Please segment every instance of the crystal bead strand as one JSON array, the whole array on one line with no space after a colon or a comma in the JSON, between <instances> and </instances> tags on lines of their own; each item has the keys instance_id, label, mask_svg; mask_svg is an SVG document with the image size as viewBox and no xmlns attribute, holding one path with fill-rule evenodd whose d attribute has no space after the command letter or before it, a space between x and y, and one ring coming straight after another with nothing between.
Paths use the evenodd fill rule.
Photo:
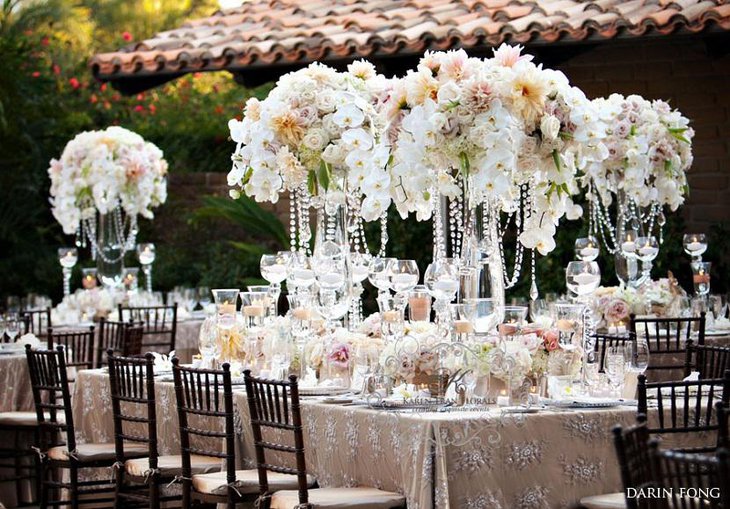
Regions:
<instances>
[{"instance_id":1,"label":"crystal bead strand","mask_svg":"<svg viewBox=\"0 0 730 509\"><path fill-rule=\"evenodd\" d=\"M293 252L297 251L297 234L296 230L297 220L297 193L295 189L292 189L290 193L289 212L289 228L290 246L290 250Z\"/></svg>"},{"instance_id":2,"label":"crystal bead strand","mask_svg":"<svg viewBox=\"0 0 730 509\"><path fill-rule=\"evenodd\" d=\"M510 289L516 285L521 274L524 247L519 240L520 233L522 232L522 218L518 211L509 215L501 234L499 241L499 246L502 263L503 275L505 283L505 289ZM510 278L505 255L503 237L507 230L511 216L514 216L514 220L516 231L515 261L513 266L512 277ZM532 214L532 208L531 197L529 193L529 188L527 184L520 185L520 200L524 205L526 218Z\"/></svg>"},{"instance_id":3,"label":"crystal bead strand","mask_svg":"<svg viewBox=\"0 0 730 509\"><path fill-rule=\"evenodd\" d=\"M448 210L448 215L449 235L451 242L451 251L454 258L458 257L457 250L457 220L456 218L458 213L457 209L458 205L456 199L449 199Z\"/></svg>"},{"instance_id":4,"label":"crystal bead strand","mask_svg":"<svg viewBox=\"0 0 730 509\"><path fill-rule=\"evenodd\" d=\"M531 278L530 297L532 301L536 301L539 296L539 292L537 284L536 275L536 261L535 250L531 248L530 252L531 264Z\"/></svg>"},{"instance_id":5,"label":"crystal bead strand","mask_svg":"<svg viewBox=\"0 0 730 509\"><path fill-rule=\"evenodd\" d=\"M445 233L443 230L443 222L441 207L440 198L432 194L432 200L434 204L433 225L434 231L433 236L433 240L435 248L435 259L441 259L446 256Z\"/></svg>"},{"instance_id":6,"label":"crystal bead strand","mask_svg":"<svg viewBox=\"0 0 730 509\"><path fill-rule=\"evenodd\" d=\"M462 195L457 195L456 234L456 241L454 257L461 257L463 243L464 219L464 203Z\"/></svg>"},{"instance_id":7,"label":"crystal bead strand","mask_svg":"<svg viewBox=\"0 0 730 509\"><path fill-rule=\"evenodd\" d=\"M380 218L381 233L380 231L380 248L378 253L378 257L386 257L386 252L387 244L389 239L387 227L387 211L384 211Z\"/></svg>"}]
</instances>

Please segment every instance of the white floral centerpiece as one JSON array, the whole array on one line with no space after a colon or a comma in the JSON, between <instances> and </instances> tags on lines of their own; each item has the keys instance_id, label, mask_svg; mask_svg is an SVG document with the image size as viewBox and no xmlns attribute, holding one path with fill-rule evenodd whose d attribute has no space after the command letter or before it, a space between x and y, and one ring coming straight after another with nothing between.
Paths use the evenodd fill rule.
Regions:
<instances>
[{"instance_id":1,"label":"white floral centerpiece","mask_svg":"<svg viewBox=\"0 0 730 509\"><path fill-rule=\"evenodd\" d=\"M51 181L50 198L53 214L67 234L74 234L84 220L94 220L96 213L109 214L119 206L129 218L154 218L153 209L165 202L167 197L166 179L168 166L160 149L137 134L121 127L113 126L104 130L84 132L78 135L66 145L60 158L52 160L48 171Z\"/></svg>"},{"instance_id":2,"label":"white floral centerpiece","mask_svg":"<svg viewBox=\"0 0 730 509\"><path fill-rule=\"evenodd\" d=\"M637 289L622 285L613 287L600 287L592 294L590 304L591 310L596 321L597 328L605 328L621 326L627 327L629 320L630 314L641 314L645 312L646 306L641 294Z\"/></svg>"}]
</instances>

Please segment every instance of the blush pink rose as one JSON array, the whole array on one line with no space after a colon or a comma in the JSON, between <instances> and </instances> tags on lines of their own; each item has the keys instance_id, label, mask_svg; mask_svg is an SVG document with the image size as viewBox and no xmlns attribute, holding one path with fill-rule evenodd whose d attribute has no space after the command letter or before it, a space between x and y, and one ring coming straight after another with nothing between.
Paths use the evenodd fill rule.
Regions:
<instances>
[{"instance_id":1,"label":"blush pink rose","mask_svg":"<svg viewBox=\"0 0 730 509\"><path fill-rule=\"evenodd\" d=\"M605 318L608 323L618 323L629 317L629 308L625 301L618 299L612 299L604 309L604 314Z\"/></svg>"}]
</instances>

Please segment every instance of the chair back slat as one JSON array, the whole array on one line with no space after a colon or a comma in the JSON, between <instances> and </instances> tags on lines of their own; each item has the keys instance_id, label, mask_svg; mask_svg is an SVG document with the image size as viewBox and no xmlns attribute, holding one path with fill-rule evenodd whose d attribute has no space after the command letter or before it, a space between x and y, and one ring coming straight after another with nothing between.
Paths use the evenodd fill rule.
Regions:
<instances>
[{"instance_id":1,"label":"chair back slat","mask_svg":"<svg viewBox=\"0 0 730 509\"><path fill-rule=\"evenodd\" d=\"M48 348L52 349L58 346L63 346L66 356L66 366L81 369L91 369L94 365L94 325L88 327L88 329L82 330L67 330L57 331L49 327L47 335Z\"/></svg>"},{"instance_id":2,"label":"chair back slat","mask_svg":"<svg viewBox=\"0 0 730 509\"><path fill-rule=\"evenodd\" d=\"M658 440L651 440L649 446L650 464L655 487L659 488L664 497L665 508L698 509L717 509L730 507L730 462L727 449L721 449L714 455L685 453L680 451L668 450L660 450Z\"/></svg>"},{"instance_id":3,"label":"chair back slat","mask_svg":"<svg viewBox=\"0 0 730 509\"><path fill-rule=\"evenodd\" d=\"M292 375L287 380L270 380L251 376L250 370L245 370L244 375L258 469L260 497L264 498L270 496L267 472L270 471L297 475L299 504L308 504L308 487L299 394L297 377ZM267 462L266 454L267 450L293 454L296 462L296 469ZM264 440L263 432L267 428L289 432L293 439L294 447L272 440Z\"/></svg>"},{"instance_id":4,"label":"chair back slat","mask_svg":"<svg viewBox=\"0 0 730 509\"><path fill-rule=\"evenodd\" d=\"M651 475L648 444L649 434L646 423L645 415L639 415L637 424L625 429L617 425L613 430L615 448L620 469L622 481L625 493L631 488L640 488L651 483ZM628 509L638 509L637 499L633 497L626 497L626 504Z\"/></svg>"},{"instance_id":5,"label":"chair back slat","mask_svg":"<svg viewBox=\"0 0 730 509\"><path fill-rule=\"evenodd\" d=\"M171 306L118 306L118 321L124 321L139 322L143 324L143 341L142 345L145 350L162 350L162 354L175 350L177 327L177 302Z\"/></svg>"},{"instance_id":6,"label":"chair back slat","mask_svg":"<svg viewBox=\"0 0 730 509\"><path fill-rule=\"evenodd\" d=\"M638 414L647 415L649 398L653 397L657 404L657 427L648 426L649 434L676 434L680 433L695 434L710 431L719 431L720 427L717 414L713 411L718 400L722 405L727 406L730 399L730 371L725 371L723 378L705 379L694 381L647 382L644 374L638 376ZM714 450L714 446L696 449Z\"/></svg>"},{"instance_id":7,"label":"chair back slat","mask_svg":"<svg viewBox=\"0 0 730 509\"><path fill-rule=\"evenodd\" d=\"M44 336L49 328L52 327L51 318L51 307L46 307L45 309L35 310L28 310L21 312L20 319L24 321L25 329L25 333L31 333L39 337Z\"/></svg>"},{"instance_id":8,"label":"chair back slat","mask_svg":"<svg viewBox=\"0 0 730 509\"><path fill-rule=\"evenodd\" d=\"M124 449L124 440L146 444L149 450L149 459L150 469L156 470L158 458L157 419L156 415L154 373L154 356L149 352L143 357L130 357L116 356L111 348L107 353L108 357L110 389L111 393L114 424L116 457L117 461L124 462L127 458ZM146 429L140 431L140 424Z\"/></svg>"},{"instance_id":9,"label":"chair back slat","mask_svg":"<svg viewBox=\"0 0 730 509\"><path fill-rule=\"evenodd\" d=\"M179 424L182 461L183 499L189 499L191 488L190 479L192 475L191 455L194 454L225 459L226 476L229 487L227 492L229 505L235 502L237 494L233 487L236 477L234 410L230 367L228 363L224 363L220 370L185 367L181 366L177 357L172 362ZM220 450L220 438L224 438L224 451ZM215 438L216 445L212 445L210 440L205 439Z\"/></svg>"},{"instance_id":10,"label":"chair back slat","mask_svg":"<svg viewBox=\"0 0 730 509\"><path fill-rule=\"evenodd\" d=\"M630 315L630 331L637 337L642 337L646 339L651 355L647 371L651 372L656 371L683 370L687 367L684 361L688 342L692 339L693 331L697 332L696 343L704 346L705 338L705 313L701 312L699 317L668 317L656 318L638 317L634 314Z\"/></svg>"},{"instance_id":11,"label":"chair back slat","mask_svg":"<svg viewBox=\"0 0 730 509\"><path fill-rule=\"evenodd\" d=\"M66 438L65 443L69 451L75 451L76 445L71 402L71 398L67 373L65 349L60 345L54 350L35 350L26 344L26 354L34 402L42 440L41 448L45 449L57 445L63 445L55 440L64 433Z\"/></svg>"},{"instance_id":12,"label":"chair back slat","mask_svg":"<svg viewBox=\"0 0 730 509\"><path fill-rule=\"evenodd\" d=\"M686 372L693 370L699 372L700 379L709 378L721 378L726 370L730 369L730 346L725 346L688 343L686 355Z\"/></svg>"}]
</instances>

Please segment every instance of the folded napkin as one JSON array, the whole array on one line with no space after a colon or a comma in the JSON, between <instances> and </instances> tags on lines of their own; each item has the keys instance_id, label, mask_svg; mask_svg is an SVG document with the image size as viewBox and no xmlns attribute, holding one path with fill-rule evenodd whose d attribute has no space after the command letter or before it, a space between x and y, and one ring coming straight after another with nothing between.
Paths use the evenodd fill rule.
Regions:
<instances>
[{"instance_id":1,"label":"folded napkin","mask_svg":"<svg viewBox=\"0 0 730 509\"><path fill-rule=\"evenodd\" d=\"M154 364L153 369L155 373L159 373L168 372L172 371L172 360L175 356L175 352L176 351L172 350L169 355L161 354L156 352L152 352L154 359Z\"/></svg>"},{"instance_id":2,"label":"folded napkin","mask_svg":"<svg viewBox=\"0 0 730 509\"><path fill-rule=\"evenodd\" d=\"M723 317L721 317L714 320L714 325L713 327L715 331L730 331L730 319Z\"/></svg>"},{"instance_id":3,"label":"folded napkin","mask_svg":"<svg viewBox=\"0 0 730 509\"><path fill-rule=\"evenodd\" d=\"M35 349L41 347L42 345L41 341L32 333L28 333L19 337L14 343L20 345L25 345L27 344L31 346L31 348Z\"/></svg>"}]
</instances>

